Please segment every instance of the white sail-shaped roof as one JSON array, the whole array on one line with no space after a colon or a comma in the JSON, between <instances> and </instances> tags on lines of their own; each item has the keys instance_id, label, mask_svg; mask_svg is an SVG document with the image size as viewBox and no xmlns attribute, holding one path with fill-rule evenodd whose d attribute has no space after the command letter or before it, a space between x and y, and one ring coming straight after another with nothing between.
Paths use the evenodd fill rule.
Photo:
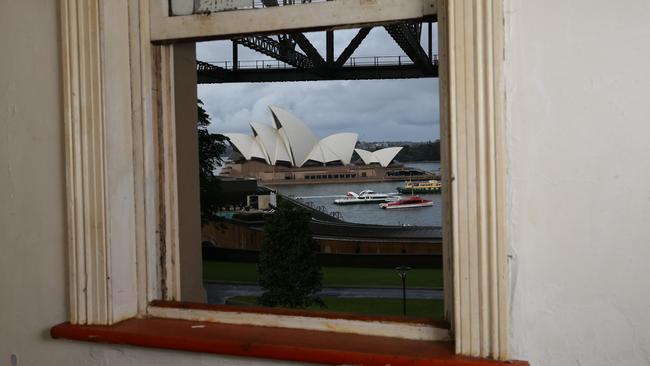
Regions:
<instances>
[{"instance_id":1,"label":"white sail-shaped roof","mask_svg":"<svg viewBox=\"0 0 650 366\"><path fill-rule=\"evenodd\" d=\"M223 135L228 137L232 145L243 155L246 160L250 160L254 158L264 159L268 164L269 162L262 148L258 143L256 139L252 136L239 133L229 133Z\"/></svg>"},{"instance_id":2,"label":"white sail-shaped roof","mask_svg":"<svg viewBox=\"0 0 650 366\"><path fill-rule=\"evenodd\" d=\"M387 148L373 152L354 148L358 138L357 133L337 133L318 140L307 125L284 109L276 107L269 107L273 117L272 125L250 122L254 137L237 133L223 134L229 138L233 146L248 160L255 158L265 160L268 164L275 165L280 161L287 162L296 167L301 167L308 161L324 164L339 162L345 165L350 164L352 156L355 150L366 164L377 163L384 167L388 166L402 147Z\"/></svg>"},{"instance_id":3,"label":"white sail-shaped roof","mask_svg":"<svg viewBox=\"0 0 650 366\"><path fill-rule=\"evenodd\" d=\"M346 165L350 163L358 135L354 133L341 133L328 136L318 141L309 155L307 160L323 163L340 162Z\"/></svg>"},{"instance_id":4,"label":"white sail-shaped roof","mask_svg":"<svg viewBox=\"0 0 650 366\"><path fill-rule=\"evenodd\" d=\"M401 151L402 147L390 147L388 148L381 149L373 152L373 154L377 159L382 167L387 167L393 160L400 151Z\"/></svg>"},{"instance_id":5,"label":"white sail-shaped roof","mask_svg":"<svg viewBox=\"0 0 650 366\"><path fill-rule=\"evenodd\" d=\"M277 161L284 161L292 163L292 160L282 138L277 130L269 125L251 122L250 125L258 142L261 146L268 159L268 160L271 165L275 165Z\"/></svg>"},{"instance_id":6,"label":"white sail-shaped roof","mask_svg":"<svg viewBox=\"0 0 650 366\"><path fill-rule=\"evenodd\" d=\"M383 167L387 167L393 160L397 154L401 151L402 147L390 147L371 152L366 150L360 149L354 149L361 158L365 164L378 163Z\"/></svg>"},{"instance_id":7,"label":"white sail-shaped roof","mask_svg":"<svg viewBox=\"0 0 650 366\"><path fill-rule=\"evenodd\" d=\"M324 163L335 162L341 160L339 156L326 145L319 142L314 147L310 153L306 161L314 161L320 163Z\"/></svg>"},{"instance_id":8,"label":"white sail-shaped roof","mask_svg":"<svg viewBox=\"0 0 650 366\"><path fill-rule=\"evenodd\" d=\"M333 152L343 164L348 165L350 163L358 137L357 133L338 133L326 137L320 140L319 144L328 150Z\"/></svg>"},{"instance_id":9,"label":"white sail-shaped roof","mask_svg":"<svg viewBox=\"0 0 650 366\"><path fill-rule=\"evenodd\" d=\"M270 163L262 149L262 148L259 143L256 140L252 145L251 157L256 158L262 159L268 164Z\"/></svg>"},{"instance_id":10,"label":"white sail-shaped roof","mask_svg":"<svg viewBox=\"0 0 650 366\"><path fill-rule=\"evenodd\" d=\"M355 150L365 164L368 165L372 163L379 163L379 162L372 152L362 149L357 148Z\"/></svg>"},{"instance_id":11,"label":"white sail-shaped roof","mask_svg":"<svg viewBox=\"0 0 650 366\"><path fill-rule=\"evenodd\" d=\"M318 144L316 144L308 156L306 161L312 161L320 163L325 163L325 160L321 146Z\"/></svg>"},{"instance_id":12,"label":"white sail-shaped roof","mask_svg":"<svg viewBox=\"0 0 650 366\"><path fill-rule=\"evenodd\" d=\"M274 125L279 132L285 143L287 145L295 166L302 166L308 159L311 152L318 141L313 133L306 124L301 121L290 113L283 109L276 107L269 107L274 118Z\"/></svg>"}]
</instances>

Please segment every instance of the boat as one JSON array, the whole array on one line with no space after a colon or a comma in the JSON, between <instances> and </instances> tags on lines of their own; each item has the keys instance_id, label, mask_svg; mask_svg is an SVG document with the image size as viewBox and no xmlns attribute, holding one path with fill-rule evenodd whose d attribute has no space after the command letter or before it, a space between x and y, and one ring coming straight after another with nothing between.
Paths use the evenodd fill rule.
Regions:
<instances>
[{"instance_id":1,"label":"boat","mask_svg":"<svg viewBox=\"0 0 650 366\"><path fill-rule=\"evenodd\" d=\"M423 182L406 182L404 187L397 187L397 191L400 193L422 194L427 193L440 193L442 187L440 181L436 180L431 180Z\"/></svg>"},{"instance_id":2,"label":"boat","mask_svg":"<svg viewBox=\"0 0 650 366\"><path fill-rule=\"evenodd\" d=\"M426 207L434 205L431 200L424 199L420 197L416 196L409 196L411 197L404 198L393 202L389 202L381 203L380 207L384 209L398 209L407 208Z\"/></svg>"},{"instance_id":3,"label":"boat","mask_svg":"<svg viewBox=\"0 0 650 366\"><path fill-rule=\"evenodd\" d=\"M348 192L344 198L334 200L334 204L351 204L370 203L385 202L397 199L389 194L377 193L371 190L363 190L358 194L354 192Z\"/></svg>"}]
</instances>

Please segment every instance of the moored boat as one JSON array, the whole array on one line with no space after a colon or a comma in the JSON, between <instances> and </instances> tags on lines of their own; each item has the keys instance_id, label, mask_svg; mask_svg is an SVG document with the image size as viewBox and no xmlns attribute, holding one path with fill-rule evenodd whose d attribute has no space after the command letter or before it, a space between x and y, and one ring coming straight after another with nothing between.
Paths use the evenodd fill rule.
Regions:
<instances>
[{"instance_id":1,"label":"moored boat","mask_svg":"<svg viewBox=\"0 0 650 366\"><path fill-rule=\"evenodd\" d=\"M436 180L430 180L423 182L406 182L403 187L397 187L397 191L404 194L408 193L412 194L435 193L440 193L442 187L440 181Z\"/></svg>"},{"instance_id":2,"label":"moored boat","mask_svg":"<svg viewBox=\"0 0 650 366\"><path fill-rule=\"evenodd\" d=\"M348 192L344 198L334 200L334 204L351 204L370 203L385 202L390 201L395 199L391 195L382 193L377 193L371 190L365 190L357 194L354 192Z\"/></svg>"},{"instance_id":3,"label":"moored boat","mask_svg":"<svg viewBox=\"0 0 650 366\"><path fill-rule=\"evenodd\" d=\"M424 199L420 197L414 196L409 197L405 198L393 202L389 202L381 203L380 207L384 209L397 209L408 208L427 207L433 205L433 201Z\"/></svg>"}]
</instances>

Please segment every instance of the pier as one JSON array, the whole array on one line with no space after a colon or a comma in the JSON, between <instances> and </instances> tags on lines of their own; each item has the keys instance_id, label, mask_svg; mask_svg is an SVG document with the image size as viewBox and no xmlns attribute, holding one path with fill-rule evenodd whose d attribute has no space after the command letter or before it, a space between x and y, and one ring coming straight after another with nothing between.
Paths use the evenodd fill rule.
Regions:
<instances>
[{"instance_id":1,"label":"pier","mask_svg":"<svg viewBox=\"0 0 650 366\"><path fill-rule=\"evenodd\" d=\"M314 238L319 245L319 260L324 265L347 265L357 267L382 267L406 264L417 266L425 265L437 267L441 266L442 244L442 231L440 227L422 226L375 225L346 222L325 212L321 211L293 198L282 196L282 199L290 201L295 205L309 211L312 215L310 226ZM204 247L204 258L215 260L228 260L248 262L256 262L258 253L262 246L264 219L259 215L249 215L251 219L238 218L236 214L231 218L225 218L217 224L204 226L202 232Z\"/></svg>"}]
</instances>

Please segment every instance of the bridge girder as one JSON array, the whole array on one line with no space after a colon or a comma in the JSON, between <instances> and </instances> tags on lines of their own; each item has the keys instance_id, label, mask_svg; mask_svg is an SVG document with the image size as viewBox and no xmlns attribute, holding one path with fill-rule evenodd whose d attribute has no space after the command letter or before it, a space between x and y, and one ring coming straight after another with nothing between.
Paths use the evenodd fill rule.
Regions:
<instances>
[{"instance_id":1,"label":"bridge girder","mask_svg":"<svg viewBox=\"0 0 650 366\"><path fill-rule=\"evenodd\" d=\"M421 23L398 23L396 24L388 25L384 27L394 40L412 61L423 69L423 72L430 72L433 66L430 61L429 57L420 44Z\"/></svg>"},{"instance_id":2,"label":"bridge girder","mask_svg":"<svg viewBox=\"0 0 650 366\"><path fill-rule=\"evenodd\" d=\"M437 61L423 50L420 44L421 23L412 21L385 25L384 27L393 39L406 54L413 64L401 63L388 65L358 66L353 63L346 65L351 56L371 31L373 27L365 27L360 29L335 61L333 53L334 31L328 29L326 40L326 58L324 58L304 34L297 32L279 35L277 41L269 36L251 36L236 38L232 42L268 56L289 66L268 67L268 61L263 69L243 69L237 66L236 47L233 52L233 70L216 66L209 68L209 64L197 65L199 83L255 82L254 77L262 81L295 81L318 80L364 79L438 77ZM265 6L278 6L277 0L265 0ZM302 52L296 49L297 44ZM414 71L419 68L419 72Z\"/></svg>"},{"instance_id":3,"label":"bridge girder","mask_svg":"<svg viewBox=\"0 0 650 366\"><path fill-rule=\"evenodd\" d=\"M355 36L350 42L337 59L335 63L335 67L342 67L343 65L350 57L370 32L372 29L372 27L364 27L366 28L361 28Z\"/></svg>"},{"instance_id":4,"label":"bridge girder","mask_svg":"<svg viewBox=\"0 0 650 366\"><path fill-rule=\"evenodd\" d=\"M267 36L248 36L250 37L245 37L233 39L233 42L254 50L295 67L303 69L309 69L314 67L312 60L308 57L292 48L288 41L283 42L277 41Z\"/></svg>"},{"instance_id":5,"label":"bridge girder","mask_svg":"<svg viewBox=\"0 0 650 366\"><path fill-rule=\"evenodd\" d=\"M290 68L270 69L244 69L230 70L209 64L201 63L209 66L203 66L198 75L198 84L225 83L236 83L298 81L341 80L366 80L399 79L438 77L438 66L434 66L432 72L428 74L423 73L420 67L414 64L404 65L366 66L346 67L335 70L325 75L320 75L307 69Z\"/></svg>"}]
</instances>

